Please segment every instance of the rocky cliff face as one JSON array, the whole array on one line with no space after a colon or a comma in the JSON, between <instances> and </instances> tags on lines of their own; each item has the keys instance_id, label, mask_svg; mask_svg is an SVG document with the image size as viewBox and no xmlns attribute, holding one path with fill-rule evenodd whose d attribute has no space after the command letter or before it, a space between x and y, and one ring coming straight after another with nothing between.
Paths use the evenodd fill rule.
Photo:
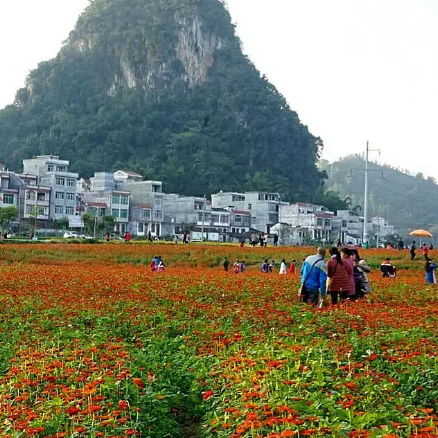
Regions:
<instances>
[{"instance_id":1,"label":"rocky cliff face","mask_svg":"<svg viewBox=\"0 0 438 438\"><path fill-rule=\"evenodd\" d=\"M11 167L19 167L21 159L32 155L46 153L57 154L71 160L72 168L87 177L96 170L111 170L120 167L130 167L147 177L165 180L167 190L190 194L202 194L220 190L278 190L293 199L309 196L321 185L321 176L315 164L320 152L320 140L312 136L276 89L260 74L243 54L228 12L219 0L94 0L81 16L75 28L55 59L42 63L30 74L24 89L18 91L15 105L0 111L0 159Z\"/></svg>"}]
</instances>

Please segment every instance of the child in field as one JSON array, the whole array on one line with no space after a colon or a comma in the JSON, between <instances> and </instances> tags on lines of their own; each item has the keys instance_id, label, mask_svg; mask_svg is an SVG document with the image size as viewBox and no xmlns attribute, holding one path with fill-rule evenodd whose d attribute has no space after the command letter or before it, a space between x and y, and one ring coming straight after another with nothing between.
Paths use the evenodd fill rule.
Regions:
<instances>
[{"instance_id":1,"label":"child in field","mask_svg":"<svg viewBox=\"0 0 438 438\"><path fill-rule=\"evenodd\" d=\"M240 272L243 273L247 270L246 269L245 261L242 261L240 264Z\"/></svg>"},{"instance_id":2,"label":"child in field","mask_svg":"<svg viewBox=\"0 0 438 438\"><path fill-rule=\"evenodd\" d=\"M431 284L436 284L436 282L435 271L438 267L431 259L428 259L425 264L424 268L426 273L425 277L426 283Z\"/></svg>"},{"instance_id":3,"label":"child in field","mask_svg":"<svg viewBox=\"0 0 438 438\"><path fill-rule=\"evenodd\" d=\"M289 273L293 275L295 275L296 271L296 260L292 260L291 265L290 263Z\"/></svg>"},{"instance_id":4,"label":"child in field","mask_svg":"<svg viewBox=\"0 0 438 438\"><path fill-rule=\"evenodd\" d=\"M287 270L285 258L284 260L283 258L280 265L280 269L279 274L281 275L285 275L287 274Z\"/></svg>"},{"instance_id":5,"label":"child in field","mask_svg":"<svg viewBox=\"0 0 438 438\"><path fill-rule=\"evenodd\" d=\"M269 266L268 259L265 259L261 266L261 272L265 273L269 273Z\"/></svg>"},{"instance_id":6,"label":"child in field","mask_svg":"<svg viewBox=\"0 0 438 438\"><path fill-rule=\"evenodd\" d=\"M235 263L233 265L233 271L235 274L240 273L241 269L240 263L239 260L236 259Z\"/></svg>"},{"instance_id":7,"label":"child in field","mask_svg":"<svg viewBox=\"0 0 438 438\"><path fill-rule=\"evenodd\" d=\"M165 266L164 262L161 257L162 256L158 256L158 259L157 272L164 272L165 268Z\"/></svg>"}]
</instances>

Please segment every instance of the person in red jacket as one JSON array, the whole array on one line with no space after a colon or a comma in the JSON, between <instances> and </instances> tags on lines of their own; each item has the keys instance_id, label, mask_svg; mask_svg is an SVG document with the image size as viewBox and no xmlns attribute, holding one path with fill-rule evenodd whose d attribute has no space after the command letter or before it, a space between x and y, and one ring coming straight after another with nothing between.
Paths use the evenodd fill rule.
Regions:
<instances>
[{"instance_id":1,"label":"person in red jacket","mask_svg":"<svg viewBox=\"0 0 438 438\"><path fill-rule=\"evenodd\" d=\"M332 304L337 304L339 299L344 300L348 299L355 294L354 280L353 275L353 267L351 263L342 258L340 253L337 247L332 247L329 252L331 258L330 259L327 266L328 286L328 292L331 294ZM352 285L351 278L353 278L353 283Z\"/></svg>"},{"instance_id":2,"label":"person in red jacket","mask_svg":"<svg viewBox=\"0 0 438 438\"><path fill-rule=\"evenodd\" d=\"M296 260L293 260L290 265L289 272L290 274L295 275L296 271Z\"/></svg>"}]
</instances>

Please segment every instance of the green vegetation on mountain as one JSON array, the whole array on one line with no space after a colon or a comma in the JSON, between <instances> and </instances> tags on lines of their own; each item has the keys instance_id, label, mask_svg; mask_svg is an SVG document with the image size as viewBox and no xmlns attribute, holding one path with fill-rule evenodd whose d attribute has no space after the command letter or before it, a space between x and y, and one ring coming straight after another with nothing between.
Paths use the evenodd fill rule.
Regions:
<instances>
[{"instance_id":1,"label":"green vegetation on mountain","mask_svg":"<svg viewBox=\"0 0 438 438\"><path fill-rule=\"evenodd\" d=\"M244 55L225 6L218 0L93 0L82 15L56 58L42 63L29 75L25 87L17 92L16 102L0 111L0 159L11 168L19 168L23 158L39 154L56 154L71 160L71 169L86 177L97 171L131 168L148 178L164 180L166 191L200 195L220 190L262 190L279 191L292 200L307 200L316 196L323 197L321 188L324 175L316 167L322 145L321 139L311 135L284 98L266 78L261 76L249 59Z\"/></svg>"},{"instance_id":2,"label":"green vegetation on mountain","mask_svg":"<svg viewBox=\"0 0 438 438\"><path fill-rule=\"evenodd\" d=\"M423 228L434 231L438 234L438 196L438 186L433 178L426 178L421 174L414 176L385 165L379 165L375 163L369 163L369 211L370 217L378 215L385 218L398 229L401 234L416 228ZM365 161L358 155L347 157L333 164L323 161L321 163L321 169L325 170L328 176L327 187L343 199L348 198L351 206L364 206L364 195Z\"/></svg>"}]
</instances>

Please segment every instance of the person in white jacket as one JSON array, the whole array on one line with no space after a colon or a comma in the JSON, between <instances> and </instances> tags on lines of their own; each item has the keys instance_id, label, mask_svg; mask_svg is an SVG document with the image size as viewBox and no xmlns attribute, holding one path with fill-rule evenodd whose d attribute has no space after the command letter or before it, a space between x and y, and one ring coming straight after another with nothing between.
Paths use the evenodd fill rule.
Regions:
<instances>
[{"instance_id":1,"label":"person in white jacket","mask_svg":"<svg viewBox=\"0 0 438 438\"><path fill-rule=\"evenodd\" d=\"M287 269L285 259L282 259L280 266L280 272L278 272L282 275L288 274L287 273Z\"/></svg>"}]
</instances>

